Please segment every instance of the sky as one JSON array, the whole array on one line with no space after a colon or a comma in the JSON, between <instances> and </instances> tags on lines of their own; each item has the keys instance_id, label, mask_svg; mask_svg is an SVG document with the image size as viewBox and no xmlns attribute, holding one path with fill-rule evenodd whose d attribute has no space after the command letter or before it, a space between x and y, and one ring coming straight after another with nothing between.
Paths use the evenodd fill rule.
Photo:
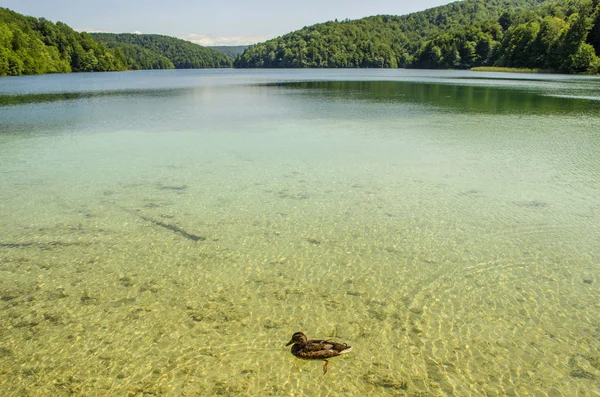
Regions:
<instances>
[{"instance_id":1,"label":"sky","mask_svg":"<svg viewBox=\"0 0 600 397\"><path fill-rule=\"evenodd\" d=\"M168 35L192 41L202 45L247 45L267 40L307 26L336 19L357 19L378 14L401 15L453 2L448 0L298 0L294 1L282 0L152 0L0 0L0 5L22 14L37 17L42 17L54 22L61 21L79 31L123 33L148 33Z\"/></svg>"}]
</instances>

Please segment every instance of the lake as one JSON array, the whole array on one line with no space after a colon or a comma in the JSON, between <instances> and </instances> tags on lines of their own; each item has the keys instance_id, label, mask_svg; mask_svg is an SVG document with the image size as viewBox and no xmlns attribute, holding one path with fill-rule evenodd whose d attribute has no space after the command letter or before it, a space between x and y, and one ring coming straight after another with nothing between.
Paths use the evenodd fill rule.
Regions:
<instances>
[{"instance_id":1,"label":"lake","mask_svg":"<svg viewBox=\"0 0 600 397\"><path fill-rule=\"evenodd\" d=\"M426 396L600 396L600 77L404 70L180 70L0 78L0 388L5 396L272 395L276 396L373 395ZM353 352L329 360L329 371L323 375L323 361L297 360L285 345L296 331L353 345Z\"/></svg>"}]
</instances>

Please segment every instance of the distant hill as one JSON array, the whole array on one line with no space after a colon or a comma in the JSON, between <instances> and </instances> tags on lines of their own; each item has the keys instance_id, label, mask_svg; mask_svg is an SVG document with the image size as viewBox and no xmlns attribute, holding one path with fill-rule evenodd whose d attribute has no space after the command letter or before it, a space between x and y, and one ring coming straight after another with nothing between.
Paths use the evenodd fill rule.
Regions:
<instances>
[{"instance_id":1,"label":"distant hill","mask_svg":"<svg viewBox=\"0 0 600 397\"><path fill-rule=\"evenodd\" d=\"M238 58L237 57L237 56L242 54L248 47L248 45L244 45L242 46L207 46L207 48L209 48L219 52L223 54L232 59Z\"/></svg>"},{"instance_id":2,"label":"distant hill","mask_svg":"<svg viewBox=\"0 0 600 397\"><path fill-rule=\"evenodd\" d=\"M175 68L179 69L202 68L227 68L232 66L232 59L219 52L193 43L188 41L168 36L152 34L131 34L93 33L92 37L114 49L119 49L129 56L133 57L132 61L136 61L135 54L131 46L139 46L151 52L138 53L143 56L150 56L152 52L157 56L155 60L161 59L164 64L164 58L169 60Z\"/></svg>"},{"instance_id":3,"label":"distant hill","mask_svg":"<svg viewBox=\"0 0 600 397\"><path fill-rule=\"evenodd\" d=\"M598 0L466 0L402 16L379 15L351 21L333 21L306 27L269 41L251 46L235 61L234 66L240 68L326 68L337 67L346 68L369 67L385 68L408 67L435 68L466 68L489 65L544 68L565 72L596 72L600 66L598 58L600 30Z\"/></svg>"},{"instance_id":4,"label":"distant hill","mask_svg":"<svg viewBox=\"0 0 600 397\"><path fill-rule=\"evenodd\" d=\"M143 47L139 45L122 43L108 43L107 46L113 49L116 53L122 55L125 61L128 70L142 70L165 69L175 69L175 66L170 59L156 52Z\"/></svg>"}]
</instances>

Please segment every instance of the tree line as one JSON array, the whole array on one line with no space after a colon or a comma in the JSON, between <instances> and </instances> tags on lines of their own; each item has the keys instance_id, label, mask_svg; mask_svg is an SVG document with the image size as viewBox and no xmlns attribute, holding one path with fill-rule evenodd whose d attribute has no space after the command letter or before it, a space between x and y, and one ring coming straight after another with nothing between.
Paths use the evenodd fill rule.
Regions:
<instances>
[{"instance_id":1,"label":"tree line","mask_svg":"<svg viewBox=\"0 0 600 397\"><path fill-rule=\"evenodd\" d=\"M466 0L402 16L375 16L356 20L332 21L303 28L280 37L248 47L232 62L235 68L439 68L466 69L479 66L495 66L540 69L565 73L600 73L600 0ZM62 22L53 23L43 18L28 17L0 7L0 76L9 75L154 69L232 67L231 56L176 38L158 35L115 34L91 34L77 32Z\"/></svg>"},{"instance_id":2,"label":"tree line","mask_svg":"<svg viewBox=\"0 0 600 397\"><path fill-rule=\"evenodd\" d=\"M120 50L126 54L132 69L152 69L175 68L179 69L202 68L227 68L232 66L232 59L217 51L193 43L188 41L168 36L153 34L131 34L93 33L92 37L116 50ZM133 46L147 51L139 55L132 53ZM139 66L141 60L146 61ZM171 62L165 64L165 60Z\"/></svg>"},{"instance_id":3,"label":"tree line","mask_svg":"<svg viewBox=\"0 0 600 397\"><path fill-rule=\"evenodd\" d=\"M584 73L595 74L600 72L600 8L599 1L582 2L573 0L554 3L540 7L533 12L521 14L512 14L505 12L498 20L478 25L474 25L441 34L423 44L414 57L410 66L421 68L469 68L479 66L495 66L537 69L567 73Z\"/></svg>"},{"instance_id":4,"label":"tree line","mask_svg":"<svg viewBox=\"0 0 600 397\"><path fill-rule=\"evenodd\" d=\"M403 16L376 16L353 21L333 21L308 27L250 47L236 59L234 66L242 68L357 68L361 67L382 68L447 68L466 69L478 66L498 66L535 68L566 73L599 73L600 9L597 0L528 1L524 0L467 0Z\"/></svg>"},{"instance_id":5,"label":"tree line","mask_svg":"<svg viewBox=\"0 0 600 397\"><path fill-rule=\"evenodd\" d=\"M77 32L62 22L53 23L43 18L25 16L0 6L0 76L12 76L52 73L114 71L142 69L197 68L231 67L232 60L219 52L205 48L190 42L166 36L152 35L111 35L115 38L99 37L94 34ZM104 43L100 38L106 39Z\"/></svg>"},{"instance_id":6,"label":"tree line","mask_svg":"<svg viewBox=\"0 0 600 397\"><path fill-rule=\"evenodd\" d=\"M122 59L105 45L94 40L89 34L77 32L65 24L60 22L55 24L42 18L27 17L4 8L0 8L0 75L15 75L53 73L124 70L125 66Z\"/></svg>"}]
</instances>

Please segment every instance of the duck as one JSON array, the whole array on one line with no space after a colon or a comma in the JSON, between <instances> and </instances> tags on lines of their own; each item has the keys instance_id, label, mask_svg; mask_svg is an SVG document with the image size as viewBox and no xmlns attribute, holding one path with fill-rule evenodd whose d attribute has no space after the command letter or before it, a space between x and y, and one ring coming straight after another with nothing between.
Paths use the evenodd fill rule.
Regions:
<instances>
[{"instance_id":1,"label":"duck","mask_svg":"<svg viewBox=\"0 0 600 397\"><path fill-rule=\"evenodd\" d=\"M352 347L345 343L340 343L329 340L309 340L305 334L301 332L295 332L291 339L285 346L293 345L291 348L291 353L298 358L310 360L324 360L325 362L323 366L323 374L327 374L328 364L328 358L335 357L350 352Z\"/></svg>"}]
</instances>

